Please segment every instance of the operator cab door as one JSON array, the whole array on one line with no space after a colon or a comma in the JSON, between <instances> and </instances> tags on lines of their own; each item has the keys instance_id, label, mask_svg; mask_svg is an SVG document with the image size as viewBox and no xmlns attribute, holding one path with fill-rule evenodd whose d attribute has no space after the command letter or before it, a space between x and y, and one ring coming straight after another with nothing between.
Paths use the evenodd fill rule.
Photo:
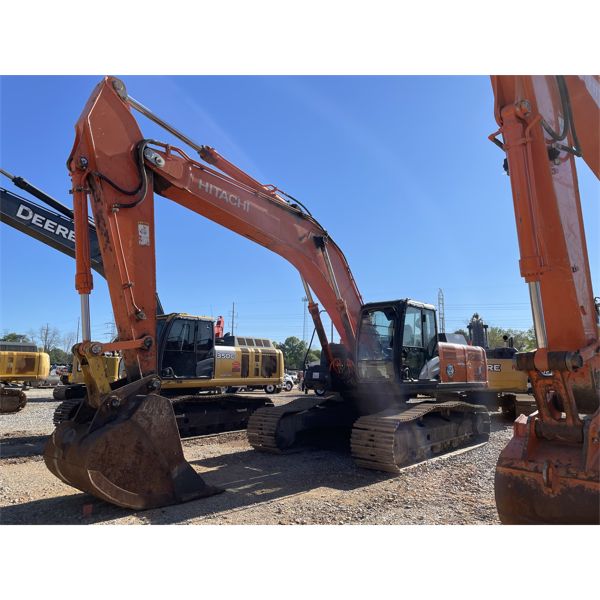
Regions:
<instances>
[{"instance_id":1,"label":"operator cab door","mask_svg":"<svg viewBox=\"0 0 600 600\"><path fill-rule=\"evenodd\" d=\"M168 377L187 378L195 376L195 334L196 324L194 320L181 318L175 318L167 326L167 330L162 363L161 374L164 377Z\"/></svg>"},{"instance_id":2,"label":"operator cab door","mask_svg":"<svg viewBox=\"0 0 600 600\"><path fill-rule=\"evenodd\" d=\"M160 372L162 377L169 378L183 378L187 379L202 378L212 378L214 370L214 336L212 322L195 319L176 317L168 324Z\"/></svg>"},{"instance_id":3,"label":"operator cab door","mask_svg":"<svg viewBox=\"0 0 600 600\"><path fill-rule=\"evenodd\" d=\"M381 381L385 380L392 381L397 378L394 361L394 333L398 319L394 305L387 306L377 306L363 311L359 328L357 351L357 366L359 379L363 381Z\"/></svg>"},{"instance_id":4,"label":"operator cab door","mask_svg":"<svg viewBox=\"0 0 600 600\"><path fill-rule=\"evenodd\" d=\"M403 379L418 379L421 372L427 361L431 359L435 353L437 335L436 335L435 312L430 309L410 305L406 305L402 334L401 371Z\"/></svg>"},{"instance_id":5,"label":"operator cab door","mask_svg":"<svg viewBox=\"0 0 600 600\"><path fill-rule=\"evenodd\" d=\"M212 321L198 320L196 331L196 358L195 377L206 379L212 379L214 375L215 354L214 343L214 327Z\"/></svg>"}]
</instances>

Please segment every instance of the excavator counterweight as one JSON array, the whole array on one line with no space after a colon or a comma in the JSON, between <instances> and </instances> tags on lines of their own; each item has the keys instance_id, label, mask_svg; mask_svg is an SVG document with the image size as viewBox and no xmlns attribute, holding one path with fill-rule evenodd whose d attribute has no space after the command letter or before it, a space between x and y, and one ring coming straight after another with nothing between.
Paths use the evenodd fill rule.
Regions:
<instances>
[{"instance_id":1,"label":"excavator counterweight","mask_svg":"<svg viewBox=\"0 0 600 600\"><path fill-rule=\"evenodd\" d=\"M12 342L2 341L0 345L0 414L17 412L23 409L27 403L27 397L20 387L31 382L42 381L48 377L50 370L50 357L47 353L38 351L36 344L31 342Z\"/></svg>"}]
</instances>

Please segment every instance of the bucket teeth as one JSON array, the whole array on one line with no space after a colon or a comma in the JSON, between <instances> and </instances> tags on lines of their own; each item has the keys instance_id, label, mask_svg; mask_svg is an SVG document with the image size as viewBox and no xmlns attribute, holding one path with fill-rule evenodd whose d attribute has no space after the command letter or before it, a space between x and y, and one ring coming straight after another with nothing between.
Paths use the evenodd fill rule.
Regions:
<instances>
[{"instance_id":1,"label":"bucket teeth","mask_svg":"<svg viewBox=\"0 0 600 600\"><path fill-rule=\"evenodd\" d=\"M207 485L184 458L173 411L169 399L153 394L129 398L125 404L116 409L100 408L90 422L78 423L77 419L61 423L53 433L45 449L44 460L50 471L65 483L118 506L135 509L146 509L169 505L216 494L223 490Z\"/></svg>"}]
</instances>

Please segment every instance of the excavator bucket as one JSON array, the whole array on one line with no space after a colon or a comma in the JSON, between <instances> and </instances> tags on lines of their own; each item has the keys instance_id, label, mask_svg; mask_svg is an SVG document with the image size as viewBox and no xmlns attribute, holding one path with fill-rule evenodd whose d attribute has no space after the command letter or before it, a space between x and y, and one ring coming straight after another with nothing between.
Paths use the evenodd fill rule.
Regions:
<instances>
[{"instance_id":1,"label":"excavator bucket","mask_svg":"<svg viewBox=\"0 0 600 600\"><path fill-rule=\"evenodd\" d=\"M600 486L599 455L597 447L598 433L598 417L585 423L586 437L591 443L587 449L580 444L572 444L536 438L534 417L522 415L514 423L514 436L500 455L496 468L495 479L495 489L496 503L500 520L505 524L600 524Z\"/></svg>"},{"instance_id":2,"label":"excavator bucket","mask_svg":"<svg viewBox=\"0 0 600 600\"><path fill-rule=\"evenodd\" d=\"M113 504L130 509L149 509L183 502L219 493L224 490L206 484L184 457L172 406L168 399L155 394L129 396L122 403L117 396L110 396L95 413L84 402L73 420L59 424L45 448L44 459L49 470L65 483Z\"/></svg>"},{"instance_id":3,"label":"excavator bucket","mask_svg":"<svg viewBox=\"0 0 600 600\"><path fill-rule=\"evenodd\" d=\"M3 387L0 392L0 413L12 413L17 412L24 408L27 402L27 398L24 392L18 389Z\"/></svg>"}]
</instances>

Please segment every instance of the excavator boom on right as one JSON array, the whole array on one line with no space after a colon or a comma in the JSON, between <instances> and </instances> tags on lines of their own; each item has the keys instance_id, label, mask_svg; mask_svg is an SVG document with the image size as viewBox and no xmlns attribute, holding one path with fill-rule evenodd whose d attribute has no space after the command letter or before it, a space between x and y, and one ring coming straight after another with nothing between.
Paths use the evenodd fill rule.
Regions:
<instances>
[{"instance_id":1,"label":"excavator boom on right","mask_svg":"<svg viewBox=\"0 0 600 600\"><path fill-rule=\"evenodd\" d=\"M511 182L520 253L520 271L529 288L537 345L536 351L516 353L517 368L528 372L538 411L527 417L521 414L514 423L514 436L498 459L495 480L496 505L502 523L596 524L600 522L600 369L599 304L593 293L574 157L582 157L596 177L600 177L600 109L600 78L596 76L492 76L495 101L495 117L501 129L489 137L506 153L505 167Z\"/></svg>"}]
</instances>

